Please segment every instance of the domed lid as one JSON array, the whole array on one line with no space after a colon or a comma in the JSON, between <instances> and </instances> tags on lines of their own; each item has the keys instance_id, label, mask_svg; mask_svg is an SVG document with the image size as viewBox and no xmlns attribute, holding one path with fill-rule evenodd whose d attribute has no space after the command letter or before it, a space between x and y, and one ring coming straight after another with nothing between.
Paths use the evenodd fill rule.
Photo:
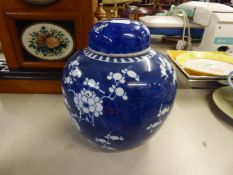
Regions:
<instances>
[{"instance_id":1,"label":"domed lid","mask_svg":"<svg viewBox=\"0 0 233 175\"><path fill-rule=\"evenodd\" d=\"M139 22L126 19L110 19L98 23L94 25L89 34L89 41L88 45L90 49L98 54L107 55L121 56L122 54L127 55L139 55L147 52L150 46L150 33L148 28L143 24Z\"/></svg>"}]
</instances>

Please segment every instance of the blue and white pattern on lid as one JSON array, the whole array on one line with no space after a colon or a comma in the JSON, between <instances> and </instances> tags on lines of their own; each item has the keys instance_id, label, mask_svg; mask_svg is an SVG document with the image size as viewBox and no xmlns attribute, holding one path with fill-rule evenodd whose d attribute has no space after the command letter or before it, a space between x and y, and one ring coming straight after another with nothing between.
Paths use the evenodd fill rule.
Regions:
<instances>
[{"instance_id":1,"label":"blue and white pattern on lid","mask_svg":"<svg viewBox=\"0 0 233 175\"><path fill-rule=\"evenodd\" d=\"M150 47L150 32L148 28L143 24L139 22L126 19L112 19L108 20L102 21L96 24L95 25L92 29L89 34L89 40L88 47L97 52L101 52L107 54L126 54L138 52L142 52Z\"/></svg>"},{"instance_id":2,"label":"blue and white pattern on lid","mask_svg":"<svg viewBox=\"0 0 233 175\"><path fill-rule=\"evenodd\" d=\"M146 54L138 55L139 56L123 57L113 57L101 55L97 54L90 49L89 48L85 48L87 49L84 49L84 53L86 56L95 60L106 62L123 63L128 63L139 62L151 59L153 57L157 54L154 50L150 49L148 51Z\"/></svg>"}]
</instances>

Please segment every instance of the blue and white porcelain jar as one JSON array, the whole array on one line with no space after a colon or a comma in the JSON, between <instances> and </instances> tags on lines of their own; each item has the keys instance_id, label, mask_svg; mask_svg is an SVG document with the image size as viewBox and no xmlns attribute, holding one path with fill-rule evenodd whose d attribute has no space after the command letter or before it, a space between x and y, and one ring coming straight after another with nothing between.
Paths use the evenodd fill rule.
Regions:
<instances>
[{"instance_id":1,"label":"blue and white porcelain jar","mask_svg":"<svg viewBox=\"0 0 233 175\"><path fill-rule=\"evenodd\" d=\"M112 19L97 23L92 29L89 34L89 43L87 48L80 52L75 53L68 61L64 69L63 82L63 94L66 106L70 113L72 121L77 128L89 141L107 150L122 150L131 148L140 145L157 131L164 121L172 108L176 93L176 78L174 69L164 55L150 48L150 34L148 28L139 22L123 19Z\"/></svg>"}]
</instances>

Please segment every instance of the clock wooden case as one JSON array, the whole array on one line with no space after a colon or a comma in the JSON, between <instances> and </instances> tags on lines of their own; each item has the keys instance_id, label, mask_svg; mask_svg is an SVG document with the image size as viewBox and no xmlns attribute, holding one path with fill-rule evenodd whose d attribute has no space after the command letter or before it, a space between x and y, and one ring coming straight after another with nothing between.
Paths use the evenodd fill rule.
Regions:
<instances>
[{"instance_id":1,"label":"clock wooden case","mask_svg":"<svg viewBox=\"0 0 233 175\"><path fill-rule=\"evenodd\" d=\"M22 42L22 34L28 27L34 24L49 24L53 25L58 26L69 32L72 36L74 47L71 51L79 50L87 46L87 42L88 32L95 20L94 15L96 4L94 0L57 0L52 3L44 5L34 5L26 2L22 0L0 0L0 39L2 43L3 50L5 55L7 64L10 70L21 69L52 69L63 68L65 63L65 59L61 60L57 59L58 60L49 61L45 59L38 59L37 56L31 54L24 46ZM72 54L70 49L70 53L66 55L67 58L69 54ZM35 46L29 45L33 48Z\"/></svg>"}]
</instances>

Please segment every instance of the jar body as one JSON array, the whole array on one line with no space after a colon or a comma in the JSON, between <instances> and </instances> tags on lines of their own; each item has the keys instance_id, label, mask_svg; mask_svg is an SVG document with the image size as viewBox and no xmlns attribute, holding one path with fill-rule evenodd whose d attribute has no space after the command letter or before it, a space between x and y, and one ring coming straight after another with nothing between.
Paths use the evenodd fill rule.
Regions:
<instances>
[{"instance_id":1,"label":"jar body","mask_svg":"<svg viewBox=\"0 0 233 175\"><path fill-rule=\"evenodd\" d=\"M63 82L63 94L67 108L75 125L86 138L91 142L107 150L122 150L132 148L140 145L157 131L164 121L172 108L176 93L176 76L172 66L163 55L151 49L144 55L128 57L112 57L99 55L85 48L82 52L75 53L68 61L64 69Z\"/></svg>"}]
</instances>

